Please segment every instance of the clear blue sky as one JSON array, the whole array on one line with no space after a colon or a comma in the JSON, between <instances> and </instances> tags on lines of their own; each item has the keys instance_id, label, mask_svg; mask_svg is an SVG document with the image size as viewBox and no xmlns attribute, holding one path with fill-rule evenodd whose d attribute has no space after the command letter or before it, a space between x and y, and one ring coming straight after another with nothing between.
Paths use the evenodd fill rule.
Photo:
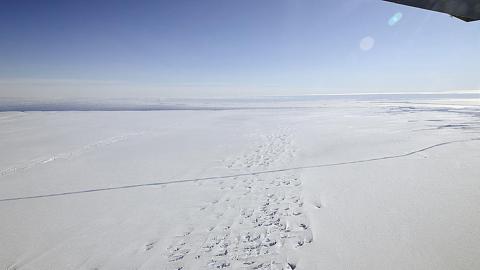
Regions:
<instances>
[{"instance_id":1,"label":"clear blue sky","mask_svg":"<svg viewBox=\"0 0 480 270\"><path fill-rule=\"evenodd\" d=\"M466 23L443 14L406 7L378 0L234 0L113 1L43 1L1 0L0 5L0 97L176 97L272 95L293 95L323 93L441 91L471 90L480 88L480 22ZM388 21L396 14L398 22Z\"/></svg>"}]
</instances>

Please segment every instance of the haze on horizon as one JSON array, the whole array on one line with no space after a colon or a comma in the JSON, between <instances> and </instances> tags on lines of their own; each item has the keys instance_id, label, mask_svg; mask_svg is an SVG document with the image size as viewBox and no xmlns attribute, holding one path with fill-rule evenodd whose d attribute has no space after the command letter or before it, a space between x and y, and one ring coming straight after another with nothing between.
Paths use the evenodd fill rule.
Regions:
<instances>
[{"instance_id":1,"label":"haze on horizon","mask_svg":"<svg viewBox=\"0 0 480 270\"><path fill-rule=\"evenodd\" d=\"M25 98L70 98L87 97L110 98L133 97L189 97L330 94L375 92L379 93L456 91L480 89L479 65L480 23L466 23L446 15L402 6L378 0L312 1L269 0L265 1L207 1L2 1L0 12L0 98L18 97Z\"/></svg>"}]
</instances>

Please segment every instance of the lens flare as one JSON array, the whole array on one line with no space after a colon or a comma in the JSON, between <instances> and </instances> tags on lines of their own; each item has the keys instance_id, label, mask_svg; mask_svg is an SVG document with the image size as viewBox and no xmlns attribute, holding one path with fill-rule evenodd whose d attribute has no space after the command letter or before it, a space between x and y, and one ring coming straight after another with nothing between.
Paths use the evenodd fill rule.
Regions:
<instances>
[{"instance_id":1,"label":"lens flare","mask_svg":"<svg viewBox=\"0 0 480 270\"><path fill-rule=\"evenodd\" d=\"M368 37L365 37L361 40L359 46L360 44L360 49L364 51L368 51L372 49L374 47L375 43L375 39L370 36L366 36Z\"/></svg>"},{"instance_id":2,"label":"lens flare","mask_svg":"<svg viewBox=\"0 0 480 270\"><path fill-rule=\"evenodd\" d=\"M403 15L401 12L399 12L395 13L389 20L388 23L390 26L394 26L395 25L402 19Z\"/></svg>"}]
</instances>

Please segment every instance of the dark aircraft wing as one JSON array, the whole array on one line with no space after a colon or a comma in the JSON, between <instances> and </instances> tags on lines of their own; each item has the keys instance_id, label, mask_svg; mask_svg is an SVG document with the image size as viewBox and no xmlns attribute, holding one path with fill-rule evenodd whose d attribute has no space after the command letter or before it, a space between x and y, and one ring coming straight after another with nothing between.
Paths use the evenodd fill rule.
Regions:
<instances>
[{"instance_id":1,"label":"dark aircraft wing","mask_svg":"<svg viewBox=\"0 0 480 270\"><path fill-rule=\"evenodd\" d=\"M480 0L383 0L385 1L392 2L404 5L435 11L445 13L460 19L468 22L473 21L480 20Z\"/></svg>"}]
</instances>

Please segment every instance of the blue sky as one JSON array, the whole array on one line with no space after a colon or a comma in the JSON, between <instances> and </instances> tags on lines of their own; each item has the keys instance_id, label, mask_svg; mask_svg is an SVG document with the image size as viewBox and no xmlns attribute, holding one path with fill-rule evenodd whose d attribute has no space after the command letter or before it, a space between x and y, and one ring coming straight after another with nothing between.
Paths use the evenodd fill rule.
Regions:
<instances>
[{"instance_id":1,"label":"blue sky","mask_svg":"<svg viewBox=\"0 0 480 270\"><path fill-rule=\"evenodd\" d=\"M472 90L480 88L480 23L466 23L446 15L398 5L378 0L302 0L174 1L12 1L2 0L0 11L0 97L59 97L63 98L86 97L191 97L312 94L333 93L444 91Z\"/></svg>"}]
</instances>

